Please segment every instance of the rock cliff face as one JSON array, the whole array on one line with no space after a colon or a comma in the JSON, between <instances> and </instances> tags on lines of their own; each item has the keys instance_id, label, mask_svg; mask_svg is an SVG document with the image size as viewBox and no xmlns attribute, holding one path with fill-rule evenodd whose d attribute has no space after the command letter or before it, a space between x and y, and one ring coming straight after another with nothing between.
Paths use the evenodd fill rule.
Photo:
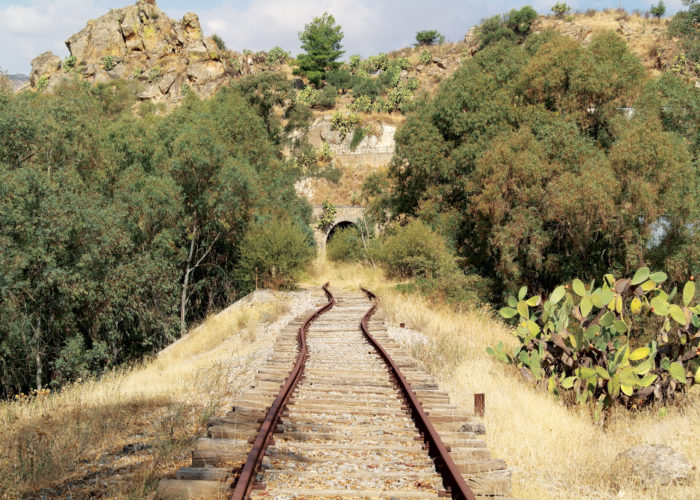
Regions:
<instances>
[{"instance_id":1,"label":"rock cliff face","mask_svg":"<svg viewBox=\"0 0 700 500\"><path fill-rule=\"evenodd\" d=\"M311 125L307 138L310 144L319 150L327 143L336 161L345 166L355 166L362 165L376 167L381 167L386 165L390 162L394 152L396 127L385 123L373 123L370 131L354 149L351 146L352 133L343 138L340 133L331 127L331 115L326 115L319 118Z\"/></svg>"},{"instance_id":2,"label":"rock cliff face","mask_svg":"<svg viewBox=\"0 0 700 500\"><path fill-rule=\"evenodd\" d=\"M99 83L121 78L134 78L142 82L144 88L139 96L143 100L149 100L171 104L178 101L188 89L204 97L210 96L234 74L239 74L241 66L238 60L224 55L212 38L204 38L197 14L187 13L180 22L172 20L157 7L154 0L139 0L136 4L124 8L112 10L98 19L89 21L83 30L73 35L65 42L72 56L63 61L49 51L32 60L31 87L52 90L63 80L75 74L93 83Z\"/></svg>"}]
</instances>

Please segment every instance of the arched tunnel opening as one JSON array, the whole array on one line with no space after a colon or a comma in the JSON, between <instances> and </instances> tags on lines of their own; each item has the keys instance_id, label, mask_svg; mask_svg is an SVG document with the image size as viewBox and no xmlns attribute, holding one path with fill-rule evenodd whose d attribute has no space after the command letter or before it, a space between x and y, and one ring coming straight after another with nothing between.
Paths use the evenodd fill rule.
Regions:
<instances>
[{"instance_id":1,"label":"arched tunnel opening","mask_svg":"<svg viewBox=\"0 0 700 500\"><path fill-rule=\"evenodd\" d=\"M328 245L333 238L338 232L340 230L348 228L353 228L359 232L359 228L353 222L347 221L341 221L334 225L331 229L326 237L326 245Z\"/></svg>"}]
</instances>

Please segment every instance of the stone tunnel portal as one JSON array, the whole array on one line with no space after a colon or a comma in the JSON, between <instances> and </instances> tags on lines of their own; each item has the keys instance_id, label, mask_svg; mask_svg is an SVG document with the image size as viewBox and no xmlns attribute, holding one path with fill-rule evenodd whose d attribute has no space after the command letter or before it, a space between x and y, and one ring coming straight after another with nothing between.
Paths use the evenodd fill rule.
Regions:
<instances>
[{"instance_id":1,"label":"stone tunnel portal","mask_svg":"<svg viewBox=\"0 0 700 500\"><path fill-rule=\"evenodd\" d=\"M326 237L326 242L325 240L326 246L330 242L338 230L345 229L351 227L353 227L359 231L359 229L355 223L350 221L341 221L337 223L331 228Z\"/></svg>"}]
</instances>

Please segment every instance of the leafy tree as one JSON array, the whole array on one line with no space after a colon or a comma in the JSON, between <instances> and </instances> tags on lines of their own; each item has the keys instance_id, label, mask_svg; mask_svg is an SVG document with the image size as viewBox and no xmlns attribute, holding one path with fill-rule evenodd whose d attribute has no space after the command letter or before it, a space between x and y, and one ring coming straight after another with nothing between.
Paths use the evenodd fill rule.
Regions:
<instances>
[{"instance_id":1,"label":"leafy tree","mask_svg":"<svg viewBox=\"0 0 700 500\"><path fill-rule=\"evenodd\" d=\"M426 46L443 43L445 39L444 35L440 33L436 30L432 29L433 30L425 30L417 32L416 37L417 45L422 46Z\"/></svg>"},{"instance_id":2,"label":"leafy tree","mask_svg":"<svg viewBox=\"0 0 700 500\"><path fill-rule=\"evenodd\" d=\"M283 108L287 102L292 101L294 91L290 82L282 73L265 72L260 74L250 75L242 78L233 85L245 95L247 100L256 110L263 120L270 136L277 143L282 142L281 131L282 125L274 108Z\"/></svg>"},{"instance_id":3,"label":"leafy tree","mask_svg":"<svg viewBox=\"0 0 700 500\"><path fill-rule=\"evenodd\" d=\"M365 77L365 78L357 78L352 88L353 96L357 97L362 96L367 96L371 98L377 97L382 94L382 89L378 82L375 78Z\"/></svg>"},{"instance_id":4,"label":"leafy tree","mask_svg":"<svg viewBox=\"0 0 700 500\"><path fill-rule=\"evenodd\" d=\"M588 278L615 270L623 272L649 261L667 269L674 280L698 271L697 203L690 201L698 196L696 102L690 86L672 75L647 83L641 63L615 34L598 34L586 48L560 35L547 32L529 37L522 46L504 38L481 49L441 86L434 98L420 101L396 134L396 153L385 178L373 176L363 190L376 214L387 211L396 222L414 216L433 225L438 233L449 236L464 267L492 280L494 297L523 283L536 292L578 275ZM634 114L624 112L625 106L634 107Z\"/></svg>"},{"instance_id":5,"label":"leafy tree","mask_svg":"<svg viewBox=\"0 0 700 500\"><path fill-rule=\"evenodd\" d=\"M483 20L478 29L481 49L500 40L523 41L530 33L532 25L538 16L536 11L531 6L527 5L518 10L513 9L506 15L501 16L497 15Z\"/></svg>"},{"instance_id":6,"label":"leafy tree","mask_svg":"<svg viewBox=\"0 0 700 500\"><path fill-rule=\"evenodd\" d=\"M0 94L0 323L0 397L48 385L54 386L151 353L175 339L184 326L251 290L252 283L241 278L241 241L259 223L286 215L309 242L311 208L299 199L293 187L299 171L281 160L269 114L278 101L273 81L223 89L207 102L190 95L177 110L164 117L135 117L131 110L136 98L129 86L117 81L91 87L70 79L53 93Z\"/></svg>"},{"instance_id":7,"label":"leafy tree","mask_svg":"<svg viewBox=\"0 0 700 500\"><path fill-rule=\"evenodd\" d=\"M505 19L506 26L519 36L523 37L530 33L531 27L533 23L538 17L537 13L531 6L527 5L518 10L514 9L510 11Z\"/></svg>"},{"instance_id":8,"label":"leafy tree","mask_svg":"<svg viewBox=\"0 0 700 500\"><path fill-rule=\"evenodd\" d=\"M562 18L567 14L570 12L571 8L569 5L564 2L558 2L550 9L554 13L557 18Z\"/></svg>"},{"instance_id":9,"label":"leafy tree","mask_svg":"<svg viewBox=\"0 0 700 500\"><path fill-rule=\"evenodd\" d=\"M343 69L337 69L327 73L327 82L339 89L344 95L348 89L352 88L354 81L352 74L348 71Z\"/></svg>"},{"instance_id":10,"label":"leafy tree","mask_svg":"<svg viewBox=\"0 0 700 500\"><path fill-rule=\"evenodd\" d=\"M324 78L327 71L339 68L337 60L344 52L341 45L343 34L340 26L336 25L334 17L325 11L322 16L314 18L311 23L305 25L304 31L298 33L301 42L301 46L307 53L298 55L299 71L306 76L309 80L317 85Z\"/></svg>"},{"instance_id":11,"label":"leafy tree","mask_svg":"<svg viewBox=\"0 0 700 500\"><path fill-rule=\"evenodd\" d=\"M662 0L660 0L658 4L656 5L651 5L650 9L650 13L654 16L659 20L665 14L666 10L666 8Z\"/></svg>"},{"instance_id":12,"label":"leafy tree","mask_svg":"<svg viewBox=\"0 0 700 500\"><path fill-rule=\"evenodd\" d=\"M261 286L276 289L288 289L293 287L302 268L310 262L315 252L312 238L310 233L305 233L300 225L291 219L285 218L276 218L269 221L261 221L252 227L246 234L241 243L241 262L237 272L240 281L251 284L256 282Z\"/></svg>"},{"instance_id":13,"label":"leafy tree","mask_svg":"<svg viewBox=\"0 0 700 500\"><path fill-rule=\"evenodd\" d=\"M687 11L679 11L671 20L668 27L668 34L672 36L680 38L680 45L684 52L687 60L695 64L700 63L700 30L698 30L698 23L700 23L700 4L696 1L684 2L689 8Z\"/></svg>"},{"instance_id":14,"label":"leafy tree","mask_svg":"<svg viewBox=\"0 0 700 500\"><path fill-rule=\"evenodd\" d=\"M505 39L515 41L517 37L513 30L507 27L503 21L502 16L496 15L483 20L481 24L478 28L478 34L480 42L480 48L483 48L495 42Z\"/></svg>"}]
</instances>

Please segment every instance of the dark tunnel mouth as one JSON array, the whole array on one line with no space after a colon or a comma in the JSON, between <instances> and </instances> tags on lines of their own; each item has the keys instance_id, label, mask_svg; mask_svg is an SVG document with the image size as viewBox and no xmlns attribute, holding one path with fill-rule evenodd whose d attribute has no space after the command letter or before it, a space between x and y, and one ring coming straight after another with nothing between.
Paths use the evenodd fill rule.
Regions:
<instances>
[{"instance_id":1,"label":"dark tunnel mouth","mask_svg":"<svg viewBox=\"0 0 700 500\"><path fill-rule=\"evenodd\" d=\"M356 224L350 221L342 221L337 223L331 228L326 237L326 245L330 242L337 230L344 229L349 227L353 227L359 231L359 229Z\"/></svg>"}]
</instances>

